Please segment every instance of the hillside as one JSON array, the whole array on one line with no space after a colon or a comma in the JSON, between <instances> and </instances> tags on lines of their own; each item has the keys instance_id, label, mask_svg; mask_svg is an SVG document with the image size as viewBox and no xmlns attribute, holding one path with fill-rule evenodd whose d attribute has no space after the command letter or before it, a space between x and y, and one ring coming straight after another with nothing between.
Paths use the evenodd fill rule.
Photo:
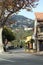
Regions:
<instances>
[{"instance_id":1,"label":"hillside","mask_svg":"<svg viewBox=\"0 0 43 65\"><path fill-rule=\"evenodd\" d=\"M11 16L8 20L8 22L11 22L9 23L13 22L12 27L15 28L26 28L33 27L33 24L34 20L29 19L21 15L15 15Z\"/></svg>"}]
</instances>

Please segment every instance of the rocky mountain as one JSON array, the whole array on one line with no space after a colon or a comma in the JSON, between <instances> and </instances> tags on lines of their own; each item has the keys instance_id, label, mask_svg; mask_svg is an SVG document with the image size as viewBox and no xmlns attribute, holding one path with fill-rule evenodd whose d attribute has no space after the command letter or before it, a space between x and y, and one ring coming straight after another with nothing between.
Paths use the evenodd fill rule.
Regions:
<instances>
[{"instance_id":1,"label":"rocky mountain","mask_svg":"<svg viewBox=\"0 0 43 65\"><path fill-rule=\"evenodd\" d=\"M8 20L8 22L13 23L11 26L11 27L16 28L29 28L34 26L33 21L34 23L34 20L27 18L21 15L15 15L11 16Z\"/></svg>"}]
</instances>

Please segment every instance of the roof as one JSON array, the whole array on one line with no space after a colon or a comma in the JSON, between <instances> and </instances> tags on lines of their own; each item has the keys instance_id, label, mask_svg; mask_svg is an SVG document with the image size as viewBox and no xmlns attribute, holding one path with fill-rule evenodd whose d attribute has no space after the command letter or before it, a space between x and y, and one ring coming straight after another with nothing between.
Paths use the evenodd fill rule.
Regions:
<instances>
[{"instance_id":1,"label":"roof","mask_svg":"<svg viewBox=\"0 0 43 65\"><path fill-rule=\"evenodd\" d=\"M39 21L43 21L43 12L36 12L35 15L37 20Z\"/></svg>"}]
</instances>

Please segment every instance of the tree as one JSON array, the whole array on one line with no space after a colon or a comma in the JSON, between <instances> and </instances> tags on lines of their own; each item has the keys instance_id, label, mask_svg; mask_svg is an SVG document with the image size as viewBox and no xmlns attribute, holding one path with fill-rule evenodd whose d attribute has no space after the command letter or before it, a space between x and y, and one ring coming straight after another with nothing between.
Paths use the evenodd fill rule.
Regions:
<instances>
[{"instance_id":1,"label":"tree","mask_svg":"<svg viewBox=\"0 0 43 65\"><path fill-rule=\"evenodd\" d=\"M7 49L6 47L9 41L11 42L12 41L15 39L15 36L11 29L5 26L4 27L2 33L2 39L4 46L3 48L6 53Z\"/></svg>"},{"instance_id":2,"label":"tree","mask_svg":"<svg viewBox=\"0 0 43 65\"><path fill-rule=\"evenodd\" d=\"M35 7L36 7L37 3L39 0L0 0L0 43L1 41L0 46L0 52L4 51L3 50L2 37L2 32L4 25L6 25L7 20L12 14L17 12L21 9L27 9L29 11L33 10L31 9Z\"/></svg>"},{"instance_id":3,"label":"tree","mask_svg":"<svg viewBox=\"0 0 43 65\"><path fill-rule=\"evenodd\" d=\"M15 35L10 28L9 28L5 26L3 29L2 33L3 41L4 43L4 39L7 39L9 41L13 41L15 39Z\"/></svg>"}]
</instances>

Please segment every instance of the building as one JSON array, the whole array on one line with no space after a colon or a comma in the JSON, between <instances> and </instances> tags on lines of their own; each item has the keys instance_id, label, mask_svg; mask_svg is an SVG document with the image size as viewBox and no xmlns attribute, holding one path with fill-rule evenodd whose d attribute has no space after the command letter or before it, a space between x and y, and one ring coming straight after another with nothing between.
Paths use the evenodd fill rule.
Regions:
<instances>
[{"instance_id":1,"label":"building","mask_svg":"<svg viewBox=\"0 0 43 65\"><path fill-rule=\"evenodd\" d=\"M34 44L36 45L33 45L37 48L34 48L38 51L43 51L43 12L36 12L35 15L36 19L35 20L34 33L34 35L33 33L35 42Z\"/></svg>"}]
</instances>

